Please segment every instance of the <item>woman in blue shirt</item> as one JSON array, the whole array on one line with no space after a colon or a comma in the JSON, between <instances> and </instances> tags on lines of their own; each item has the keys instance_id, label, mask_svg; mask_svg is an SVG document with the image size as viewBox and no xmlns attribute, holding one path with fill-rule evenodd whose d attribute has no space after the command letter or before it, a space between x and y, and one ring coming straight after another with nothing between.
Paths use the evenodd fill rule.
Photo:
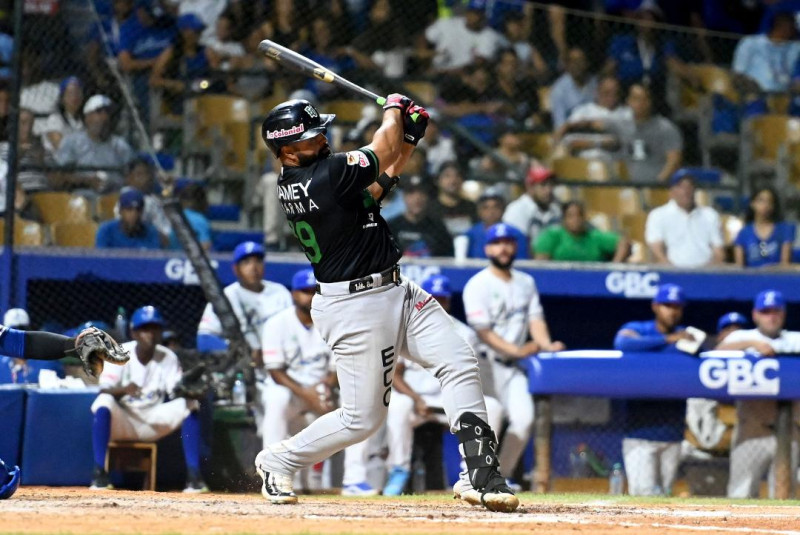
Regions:
<instances>
[{"instance_id":1,"label":"woman in blue shirt","mask_svg":"<svg viewBox=\"0 0 800 535\"><path fill-rule=\"evenodd\" d=\"M791 264L792 247L795 237L795 227L790 223L784 222L777 192L773 188L764 187L756 191L751 197L745 216L745 227L739 232L734 244L735 263L740 266L757 267L780 265L785 266Z\"/></svg>"}]
</instances>

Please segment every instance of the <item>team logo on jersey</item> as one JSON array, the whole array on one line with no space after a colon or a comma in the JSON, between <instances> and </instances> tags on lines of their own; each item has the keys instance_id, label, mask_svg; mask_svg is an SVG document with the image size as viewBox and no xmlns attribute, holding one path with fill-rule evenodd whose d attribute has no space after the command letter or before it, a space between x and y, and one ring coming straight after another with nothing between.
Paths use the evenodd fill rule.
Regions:
<instances>
[{"instance_id":1,"label":"team logo on jersey","mask_svg":"<svg viewBox=\"0 0 800 535\"><path fill-rule=\"evenodd\" d=\"M365 154L359 151L352 151L346 153L346 161L347 165L358 165L361 167L369 167L369 162Z\"/></svg>"},{"instance_id":2,"label":"team logo on jersey","mask_svg":"<svg viewBox=\"0 0 800 535\"><path fill-rule=\"evenodd\" d=\"M267 131L267 139L277 139L291 136L303 133L305 130L304 124L302 124L286 129L282 129L271 131Z\"/></svg>"},{"instance_id":3,"label":"team logo on jersey","mask_svg":"<svg viewBox=\"0 0 800 535\"><path fill-rule=\"evenodd\" d=\"M415 308L417 311L421 311L433 298L433 296L429 296L428 298L423 301L420 301L415 304Z\"/></svg>"},{"instance_id":4,"label":"team logo on jersey","mask_svg":"<svg viewBox=\"0 0 800 535\"><path fill-rule=\"evenodd\" d=\"M318 113L317 112L313 106L309 104L304 109L304 110L310 117L314 118L318 117Z\"/></svg>"}]
</instances>

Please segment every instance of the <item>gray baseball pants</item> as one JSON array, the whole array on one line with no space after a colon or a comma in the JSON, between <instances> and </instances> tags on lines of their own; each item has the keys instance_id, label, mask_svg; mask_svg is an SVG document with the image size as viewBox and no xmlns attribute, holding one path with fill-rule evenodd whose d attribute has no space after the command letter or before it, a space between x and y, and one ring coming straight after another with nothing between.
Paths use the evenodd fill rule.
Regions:
<instances>
[{"instance_id":1,"label":"gray baseball pants","mask_svg":"<svg viewBox=\"0 0 800 535\"><path fill-rule=\"evenodd\" d=\"M463 413L470 411L486 422L487 417L476 358L469 344L457 333L449 316L430 295L413 282L403 279L398 285L392 284L353 294L348 293L349 283L321 284L321 294L315 295L312 304L312 317L317 328L334 354L340 390L340 408L319 418L298 434L286 440L268 446L256 456L256 465L265 471L290 476L300 469L320 461L350 445L365 439L378 430L386 419L395 367L399 353L420 364L439 380L442 390L442 402L452 431L456 431L456 423ZM377 284L381 277L373 276Z\"/></svg>"}]
</instances>

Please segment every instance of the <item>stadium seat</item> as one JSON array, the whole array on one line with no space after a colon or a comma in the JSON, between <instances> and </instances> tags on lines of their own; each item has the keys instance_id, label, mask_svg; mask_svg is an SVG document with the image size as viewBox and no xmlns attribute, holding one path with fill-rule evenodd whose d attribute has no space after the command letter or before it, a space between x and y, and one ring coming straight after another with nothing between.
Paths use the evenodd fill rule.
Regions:
<instances>
[{"instance_id":1,"label":"stadium seat","mask_svg":"<svg viewBox=\"0 0 800 535\"><path fill-rule=\"evenodd\" d=\"M34 221L26 220L16 217L14 227L14 244L18 246L40 246L45 245L45 233L42 225ZM0 217L0 243L4 241L5 224L5 220Z\"/></svg>"},{"instance_id":2,"label":"stadium seat","mask_svg":"<svg viewBox=\"0 0 800 535\"><path fill-rule=\"evenodd\" d=\"M554 160L552 164L553 171L559 179L566 181L591 181L602 182L623 179L623 176L627 174L623 169L624 165L622 162L609 162L602 160L593 160L578 158L568 157Z\"/></svg>"},{"instance_id":3,"label":"stadium seat","mask_svg":"<svg viewBox=\"0 0 800 535\"><path fill-rule=\"evenodd\" d=\"M99 221L105 221L115 218L115 208L119 199L119 193L109 193L98 197L96 203L96 216Z\"/></svg>"},{"instance_id":4,"label":"stadium seat","mask_svg":"<svg viewBox=\"0 0 800 535\"><path fill-rule=\"evenodd\" d=\"M223 141L226 144L223 161L226 167L238 172L245 172L247 167L247 156L249 148L250 134L251 127L249 122L232 122L222 124Z\"/></svg>"},{"instance_id":5,"label":"stadium seat","mask_svg":"<svg viewBox=\"0 0 800 535\"><path fill-rule=\"evenodd\" d=\"M81 222L56 222L51 225L51 233L53 245L65 247L78 247L91 248L95 246L95 241L98 225L92 221L85 221Z\"/></svg>"},{"instance_id":6,"label":"stadium seat","mask_svg":"<svg viewBox=\"0 0 800 535\"><path fill-rule=\"evenodd\" d=\"M550 133L541 133L523 132L518 135L522 144L521 148L525 153L543 161L549 160L554 147L553 135Z\"/></svg>"},{"instance_id":7,"label":"stadium seat","mask_svg":"<svg viewBox=\"0 0 800 535\"><path fill-rule=\"evenodd\" d=\"M438 94L436 85L431 82L422 80L420 81L405 81L404 86L412 98L419 99L420 105L429 106L435 102Z\"/></svg>"},{"instance_id":8,"label":"stadium seat","mask_svg":"<svg viewBox=\"0 0 800 535\"><path fill-rule=\"evenodd\" d=\"M586 221L592 225L595 228L602 231L612 231L614 226L613 224L612 217L605 213L590 211L586 213Z\"/></svg>"},{"instance_id":9,"label":"stadium seat","mask_svg":"<svg viewBox=\"0 0 800 535\"><path fill-rule=\"evenodd\" d=\"M647 216L648 214L643 212L642 213L632 214L624 214L621 219L622 221L622 230L625 236L632 240L644 243L645 239L645 229Z\"/></svg>"},{"instance_id":10,"label":"stadium seat","mask_svg":"<svg viewBox=\"0 0 800 535\"><path fill-rule=\"evenodd\" d=\"M745 130L743 136L744 143L750 146L748 154L751 158L775 163L781 145L800 142L800 119L784 115L769 114L750 118L745 123Z\"/></svg>"},{"instance_id":11,"label":"stadium seat","mask_svg":"<svg viewBox=\"0 0 800 535\"><path fill-rule=\"evenodd\" d=\"M281 95L277 96L272 96L265 98L261 100L257 103L257 111L259 115L265 116L276 106L287 100Z\"/></svg>"},{"instance_id":12,"label":"stadium seat","mask_svg":"<svg viewBox=\"0 0 800 535\"><path fill-rule=\"evenodd\" d=\"M344 123L355 124L362 118L362 110L369 104L359 100L333 100L323 105L323 113L329 113L336 114L336 119L340 124Z\"/></svg>"},{"instance_id":13,"label":"stadium seat","mask_svg":"<svg viewBox=\"0 0 800 535\"><path fill-rule=\"evenodd\" d=\"M190 101L190 111L187 115L190 119L189 124L185 125L187 139L194 139L209 144L213 142L212 135L212 129L218 129L220 135L224 125L229 122L241 122L248 123L250 119L249 102L245 99L228 95L202 95Z\"/></svg>"},{"instance_id":14,"label":"stadium seat","mask_svg":"<svg viewBox=\"0 0 800 535\"><path fill-rule=\"evenodd\" d=\"M704 95L716 93L722 95L733 102L739 102L739 94L733 83L733 79L731 71L725 68L710 64L688 65L689 71L699 83L699 87L693 86L683 83L681 87L680 101L683 107L689 109L693 109L698 107L701 99Z\"/></svg>"},{"instance_id":15,"label":"stadium seat","mask_svg":"<svg viewBox=\"0 0 800 535\"><path fill-rule=\"evenodd\" d=\"M587 211L603 212L613 217L617 217L626 214L633 214L642 212L642 205L639 193L635 188L623 187L583 187L580 194L586 206Z\"/></svg>"},{"instance_id":16,"label":"stadium seat","mask_svg":"<svg viewBox=\"0 0 800 535\"><path fill-rule=\"evenodd\" d=\"M107 472L117 471L124 472L144 472L143 490L156 491L157 444L146 442L132 442L110 441L106 455L105 466Z\"/></svg>"},{"instance_id":17,"label":"stadium seat","mask_svg":"<svg viewBox=\"0 0 800 535\"><path fill-rule=\"evenodd\" d=\"M544 111L551 111L550 100L551 86L544 86L538 88L538 93L540 109Z\"/></svg>"},{"instance_id":18,"label":"stadium seat","mask_svg":"<svg viewBox=\"0 0 800 535\"><path fill-rule=\"evenodd\" d=\"M31 200L39 211L45 224L50 224L63 221L86 221L90 220L90 209L88 200L81 196L63 192L39 192L31 195Z\"/></svg>"},{"instance_id":19,"label":"stadium seat","mask_svg":"<svg viewBox=\"0 0 800 535\"><path fill-rule=\"evenodd\" d=\"M723 238L725 245L732 245L744 225L744 223L740 217L729 214L723 214L721 217L721 222Z\"/></svg>"},{"instance_id":20,"label":"stadium seat","mask_svg":"<svg viewBox=\"0 0 800 535\"><path fill-rule=\"evenodd\" d=\"M670 194L669 189L663 188L643 188L642 193L645 205L650 209L656 208L665 204L670 201Z\"/></svg>"}]
</instances>

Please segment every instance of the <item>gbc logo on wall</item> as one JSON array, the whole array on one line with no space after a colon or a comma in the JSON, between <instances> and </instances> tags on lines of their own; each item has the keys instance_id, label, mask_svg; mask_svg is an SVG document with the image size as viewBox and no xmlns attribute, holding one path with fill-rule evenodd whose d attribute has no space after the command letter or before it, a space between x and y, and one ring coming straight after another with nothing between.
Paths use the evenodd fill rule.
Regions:
<instances>
[{"instance_id":1,"label":"gbc logo on wall","mask_svg":"<svg viewBox=\"0 0 800 535\"><path fill-rule=\"evenodd\" d=\"M165 274L168 279L181 282L186 285L194 285L199 284L199 279L191 263L188 259L176 259L169 259L165 265ZM215 260L211 260L211 266L216 270L218 266L218 262Z\"/></svg>"},{"instance_id":2,"label":"gbc logo on wall","mask_svg":"<svg viewBox=\"0 0 800 535\"><path fill-rule=\"evenodd\" d=\"M622 271L613 271L608 274L605 280L606 289L611 293L617 295L623 295L629 298L651 298L655 296L660 279L660 275L656 272Z\"/></svg>"},{"instance_id":3,"label":"gbc logo on wall","mask_svg":"<svg viewBox=\"0 0 800 535\"><path fill-rule=\"evenodd\" d=\"M728 395L777 395L780 390L780 380L777 374L779 370L779 361L775 359L764 358L753 362L746 359L719 359L709 358L703 360L699 368L699 377L702 384L709 389L718 389L726 387Z\"/></svg>"}]
</instances>

